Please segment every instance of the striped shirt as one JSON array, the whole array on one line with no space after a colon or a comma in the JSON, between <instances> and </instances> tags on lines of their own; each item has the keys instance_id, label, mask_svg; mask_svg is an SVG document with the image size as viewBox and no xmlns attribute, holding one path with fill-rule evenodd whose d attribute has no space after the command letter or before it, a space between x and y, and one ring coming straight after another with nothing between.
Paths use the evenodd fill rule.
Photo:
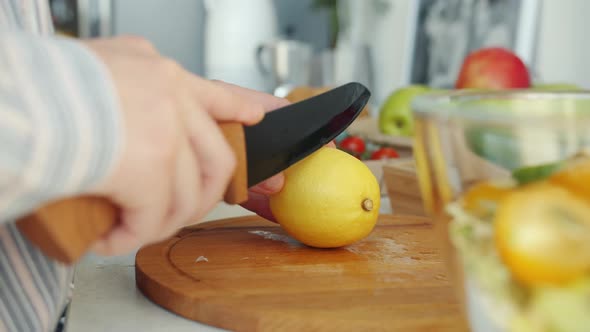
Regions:
<instances>
[{"instance_id":1,"label":"striped shirt","mask_svg":"<svg viewBox=\"0 0 590 332\"><path fill-rule=\"evenodd\" d=\"M117 158L121 143L122 129L114 86L105 67L92 53L72 39L55 35L50 16L49 0L0 0L0 331L53 331L61 313L68 300L72 278L72 267L62 265L46 257L22 236L14 225L16 219L50 200L82 192L105 177L111 170Z\"/></svg>"}]
</instances>

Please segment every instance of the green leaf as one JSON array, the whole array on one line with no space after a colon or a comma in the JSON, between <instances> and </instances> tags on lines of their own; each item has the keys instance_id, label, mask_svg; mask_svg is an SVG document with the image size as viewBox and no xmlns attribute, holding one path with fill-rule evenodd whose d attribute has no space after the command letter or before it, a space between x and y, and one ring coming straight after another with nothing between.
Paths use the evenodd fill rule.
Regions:
<instances>
[{"instance_id":1,"label":"green leaf","mask_svg":"<svg viewBox=\"0 0 590 332\"><path fill-rule=\"evenodd\" d=\"M553 173L561 168L564 162L556 162L554 163L525 167L517 169L512 172L512 177L517 181L519 185L523 185L542 180L552 175Z\"/></svg>"}]
</instances>

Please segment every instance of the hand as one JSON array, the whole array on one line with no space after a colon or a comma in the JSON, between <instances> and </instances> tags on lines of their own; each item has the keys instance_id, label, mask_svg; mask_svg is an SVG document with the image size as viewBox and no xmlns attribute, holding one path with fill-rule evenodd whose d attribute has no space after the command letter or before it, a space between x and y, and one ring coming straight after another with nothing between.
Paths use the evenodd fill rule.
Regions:
<instances>
[{"instance_id":1,"label":"hand","mask_svg":"<svg viewBox=\"0 0 590 332\"><path fill-rule=\"evenodd\" d=\"M125 142L119 163L109 177L91 191L106 196L122 209L122 221L92 248L100 254L109 255L122 254L140 246L169 237L181 227L198 220L211 210L222 198L236 165L235 157L215 121L237 121L247 125L255 124L264 117L265 106L272 106L271 98L229 87L219 82L212 82L191 74L172 61L160 55L151 44L140 38L119 37L83 43L100 58L109 70L119 97L122 115L125 123Z\"/></svg>"}]
</instances>

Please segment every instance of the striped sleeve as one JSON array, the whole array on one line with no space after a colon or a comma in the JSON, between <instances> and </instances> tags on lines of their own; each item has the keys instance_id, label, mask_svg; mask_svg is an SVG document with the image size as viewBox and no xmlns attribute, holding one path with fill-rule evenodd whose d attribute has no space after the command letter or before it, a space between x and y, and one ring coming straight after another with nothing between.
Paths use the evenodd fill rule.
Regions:
<instances>
[{"instance_id":1,"label":"striped sleeve","mask_svg":"<svg viewBox=\"0 0 590 332\"><path fill-rule=\"evenodd\" d=\"M0 30L0 144L0 222L10 221L49 200L81 192L106 176L116 161L122 138L121 122L115 92L107 72L88 50L73 41L58 37L42 37L19 31L4 30Z\"/></svg>"},{"instance_id":2,"label":"striped sleeve","mask_svg":"<svg viewBox=\"0 0 590 332\"><path fill-rule=\"evenodd\" d=\"M122 125L116 95L107 70L90 52L73 41L48 35L40 35L0 27L0 331L53 331L64 307L68 300L72 278L72 267L63 265L47 257L20 234L13 221L20 216L50 200L81 192L107 176L116 163L123 140Z\"/></svg>"},{"instance_id":3,"label":"striped sleeve","mask_svg":"<svg viewBox=\"0 0 590 332\"><path fill-rule=\"evenodd\" d=\"M0 226L0 331L29 332L48 332L55 331L61 313L71 296L72 286L73 267L64 265L48 258L21 235L14 223L8 223Z\"/></svg>"}]
</instances>

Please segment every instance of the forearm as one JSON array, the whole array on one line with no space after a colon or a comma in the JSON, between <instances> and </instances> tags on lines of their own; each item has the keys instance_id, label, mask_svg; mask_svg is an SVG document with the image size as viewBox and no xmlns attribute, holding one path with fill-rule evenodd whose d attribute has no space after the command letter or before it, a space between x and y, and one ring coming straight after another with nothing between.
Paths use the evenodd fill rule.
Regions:
<instances>
[{"instance_id":1,"label":"forearm","mask_svg":"<svg viewBox=\"0 0 590 332\"><path fill-rule=\"evenodd\" d=\"M115 91L107 71L91 53L73 41L32 35L24 32L0 30L0 222L10 221L48 201L83 191L102 179L109 173L117 160L122 140L122 125Z\"/></svg>"}]
</instances>

